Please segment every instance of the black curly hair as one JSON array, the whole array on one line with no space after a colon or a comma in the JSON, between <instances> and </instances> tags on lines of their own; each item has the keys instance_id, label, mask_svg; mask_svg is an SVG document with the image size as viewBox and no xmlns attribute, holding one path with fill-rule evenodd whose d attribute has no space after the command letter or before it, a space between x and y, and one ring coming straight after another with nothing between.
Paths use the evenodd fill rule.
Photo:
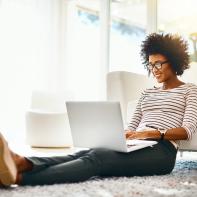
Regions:
<instances>
[{"instance_id":1,"label":"black curly hair","mask_svg":"<svg viewBox=\"0 0 197 197\"><path fill-rule=\"evenodd\" d=\"M152 55L156 54L160 54L166 57L172 67L172 68L176 73L176 75L181 76L185 70L189 68L189 60L188 47L188 43L179 36L178 35L153 33L146 37L145 41L142 42L140 55L141 55L145 68L147 69L150 75L150 71L147 66L149 62L149 56Z\"/></svg>"}]
</instances>

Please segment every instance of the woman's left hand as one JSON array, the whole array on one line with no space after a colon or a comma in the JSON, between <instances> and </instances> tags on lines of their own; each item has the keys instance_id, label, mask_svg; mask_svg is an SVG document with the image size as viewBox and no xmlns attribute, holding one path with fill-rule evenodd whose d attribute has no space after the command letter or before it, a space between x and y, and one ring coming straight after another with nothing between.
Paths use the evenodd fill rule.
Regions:
<instances>
[{"instance_id":1,"label":"woman's left hand","mask_svg":"<svg viewBox=\"0 0 197 197\"><path fill-rule=\"evenodd\" d=\"M145 132L141 132L131 131L126 131L126 135L125 133L126 137L126 139L146 139L147 137Z\"/></svg>"},{"instance_id":2,"label":"woman's left hand","mask_svg":"<svg viewBox=\"0 0 197 197\"><path fill-rule=\"evenodd\" d=\"M145 130L141 131L126 131L126 139L142 139L140 140L147 139L153 139L157 140L161 138L161 135L159 131L155 130Z\"/></svg>"}]
</instances>

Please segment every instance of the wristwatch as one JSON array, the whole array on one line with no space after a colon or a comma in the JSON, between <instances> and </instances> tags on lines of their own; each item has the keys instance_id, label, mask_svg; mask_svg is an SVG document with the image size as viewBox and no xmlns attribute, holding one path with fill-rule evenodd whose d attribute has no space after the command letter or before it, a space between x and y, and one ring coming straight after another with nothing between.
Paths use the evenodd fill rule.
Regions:
<instances>
[{"instance_id":1,"label":"wristwatch","mask_svg":"<svg viewBox=\"0 0 197 197\"><path fill-rule=\"evenodd\" d=\"M160 131L161 136L160 140L163 140L166 133L168 129L160 129L158 128L159 133Z\"/></svg>"}]
</instances>

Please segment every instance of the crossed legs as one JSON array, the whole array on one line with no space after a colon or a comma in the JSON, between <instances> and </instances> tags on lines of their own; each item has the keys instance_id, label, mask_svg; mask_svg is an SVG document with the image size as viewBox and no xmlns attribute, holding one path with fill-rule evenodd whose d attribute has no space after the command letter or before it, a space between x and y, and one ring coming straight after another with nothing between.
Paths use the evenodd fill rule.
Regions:
<instances>
[{"instance_id":1,"label":"crossed legs","mask_svg":"<svg viewBox=\"0 0 197 197\"><path fill-rule=\"evenodd\" d=\"M112 176L138 176L166 174L171 172L175 163L177 150L174 147L170 142L166 140L160 141L157 145L129 153L123 153L101 148L77 152L76 154L60 157L34 157L26 158L18 155L9 150L8 146L2 135L0 135L0 180L3 185L19 184L20 185L38 185L73 182L81 182L95 176L107 177Z\"/></svg>"}]
</instances>

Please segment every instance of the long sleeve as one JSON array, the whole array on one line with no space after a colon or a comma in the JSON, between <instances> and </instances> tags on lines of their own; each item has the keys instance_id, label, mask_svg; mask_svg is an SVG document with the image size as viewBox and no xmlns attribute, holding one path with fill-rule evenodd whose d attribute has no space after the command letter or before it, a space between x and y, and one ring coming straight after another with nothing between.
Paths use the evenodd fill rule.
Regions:
<instances>
[{"instance_id":1,"label":"long sleeve","mask_svg":"<svg viewBox=\"0 0 197 197\"><path fill-rule=\"evenodd\" d=\"M188 140L192 139L192 136L197 129L197 86L191 85L191 86L188 90L187 94L186 95L186 104L185 111L183 119L182 127L185 128L186 131L188 135Z\"/></svg>"},{"instance_id":2,"label":"long sleeve","mask_svg":"<svg viewBox=\"0 0 197 197\"><path fill-rule=\"evenodd\" d=\"M143 99L144 95L142 92L140 99L139 99L136 107L131 119L129 121L127 127L128 130L136 130L136 129L138 126L140 122L142 117L141 104L141 103Z\"/></svg>"},{"instance_id":3,"label":"long sleeve","mask_svg":"<svg viewBox=\"0 0 197 197\"><path fill-rule=\"evenodd\" d=\"M128 129L138 131L143 130L147 125L151 125L158 128L168 129L182 127L186 130L188 136L188 140L192 139L192 135L196 132L197 128L197 86L191 83L187 83L183 85L176 88L167 90L163 90L158 88L150 89L145 90L142 94L139 100L135 111L130 121L128 121Z\"/></svg>"}]
</instances>

